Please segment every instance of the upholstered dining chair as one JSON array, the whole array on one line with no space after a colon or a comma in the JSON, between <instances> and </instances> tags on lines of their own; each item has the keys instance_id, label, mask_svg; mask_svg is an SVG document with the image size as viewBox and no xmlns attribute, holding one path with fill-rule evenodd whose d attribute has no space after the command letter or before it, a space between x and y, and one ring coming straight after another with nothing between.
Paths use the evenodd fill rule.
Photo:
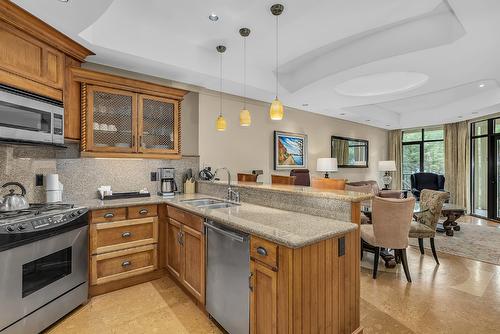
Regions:
<instances>
[{"instance_id":1,"label":"upholstered dining chair","mask_svg":"<svg viewBox=\"0 0 500 334\"><path fill-rule=\"evenodd\" d=\"M409 234L409 238L418 238L419 248L422 255L426 253L424 251L423 238L429 238L433 256L437 264L440 264L436 252L434 239L438 222L441 215L441 211L444 203L449 199L449 193L435 190L423 189L420 194L420 211L421 212L414 214L415 220L411 222Z\"/></svg>"},{"instance_id":2,"label":"upholstered dining chair","mask_svg":"<svg viewBox=\"0 0 500 334\"><path fill-rule=\"evenodd\" d=\"M255 174L237 173L237 178L239 182L256 182L257 180L258 175L256 174Z\"/></svg>"},{"instance_id":3,"label":"upholstered dining chair","mask_svg":"<svg viewBox=\"0 0 500 334\"><path fill-rule=\"evenodd\" d=\"M310 174L308 169L292 169L290 172L290 176L294 176L296 177L295 181L295 185L306 186L310 186Z\"/></svg>"},{"instance_id":4,"label":"upholstered dining chair","mask_svg":"<svg viewBox=\"0 0 500 334\"><path fill-rule=\"evenodd\" d=\"M272 184L294 185L296 177L294 176L273 175L272 175L271 174L271 178Z\"/></svg>"},{"instance_id":5,"label":"upholstered dining chair","mask_svg":"<svg viewBox=\"0 0 500 334\"><path fill-rule=\"evenodd\" d=\"M362 242L362 251L369 251L374 253L373 279L377 278L378 265L381 248L392 249L401 260L407 281L411 283L411 278L408 266L408 262L406 254L406 249L408 245L408 233L410 229L415 202L415 198L397 199L374 197L372 201L372 224L360 225L360 229Z\"/></svg>"},{"instance_id":6,"label":"upholstered dining chair","mask_svg":"<svg viewBox=\"0 0 500 334\"><path fill-rule=\"evenodd\" d=\"M343 190L345 189L345 185L347 180L343 179L323 178L313 178L311 184L312 188L322 189L327 190Z\"/></svg>"}]
</instances>

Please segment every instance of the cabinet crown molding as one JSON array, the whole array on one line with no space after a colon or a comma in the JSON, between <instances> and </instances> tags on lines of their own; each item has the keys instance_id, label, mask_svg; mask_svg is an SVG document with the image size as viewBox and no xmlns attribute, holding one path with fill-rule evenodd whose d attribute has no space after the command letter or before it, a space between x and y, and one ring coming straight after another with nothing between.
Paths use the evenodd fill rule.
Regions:
<instances>
[{"instance_id":1,"label":"cabinet crown molding","mask_svg":"<svg viewBox=\"0 0 500 334\"><path fill-rule=\"evenodd\" d=\"M92 51L81 45L30 13L8 0L0 0L0 20L25 32L48 44L62 52L72 57L81 62L83 62L87 56L94 55Z\"/></svg>"}]
</instances>

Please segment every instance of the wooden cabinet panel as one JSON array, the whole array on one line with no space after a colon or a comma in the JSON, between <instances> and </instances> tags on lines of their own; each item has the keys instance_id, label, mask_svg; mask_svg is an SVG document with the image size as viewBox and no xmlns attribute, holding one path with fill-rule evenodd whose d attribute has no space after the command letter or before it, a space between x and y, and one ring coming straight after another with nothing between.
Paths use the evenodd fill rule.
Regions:
<instances>
[{"instance_id":1,"label":"wooden cabinet panel","mask_svg":"<svg viewBox=\"0 0 500 334\"><path fill-rule=\"evenodd\" d=\"M203 231L203 218L172 206L168 206L168 216L190 227L195 230L200 232Z\"/></svg>"},{"instance_id":2,"label":"wooden cabinet panel","mask_svg":"<svg viewBox=\"0 0 500 334\"><path fill-rule=\"evenodd\" d=\"M18 75L30 80L40 83L62 90L64 79L64 54L54 49L25 33L3 22L0 22L0 44L10 46L0 49L0 68L4 70ZM32 91L32 87L28 86L26 87L18 87L25 90Z\"/></svg>"},{"instance_id":3,"label":"wooden cabinet panel","mask_svg":"<svg viewBox=\"0 0 500 334\"><path fill-rule=\"evenodd\" d=\"M250 263L252 278L252 287L250 305L250 333L255 334L260 334L264 333L269 334L277 333L277 303L278 299L277 292L277 286L278 282L277 273L266 266L256 261L252 260Z\"/></svg>"},{"instance_id":4,"label":"wooden cabinet panel","mask_svg":"<svg viewBox=\"0 0 500 334\"><path fill-rule=\"evenodd\" d=\"M173 219L169 219L167 229L167 269L176 277L180 280L181 274L181 246L180 242L181 228L181 224Z\"/></svg>"},{"instance_id":5,"label":"wooden cabinet panel","mask_svg":"<svg viewBox=\"0 0 500 334\"><path fill-rule=\"evenodd\" d=\"M91 247L91 254L98 254L112 251L156 243L158 240L158 218L143 218L141 219L127 220L114 222L93 224L92 223L90 233Z\"/></svg>"},{"instance_id":6,"label":"wooden cabinet panel","mask_svg":"<svg viewBox=\"0 0 500 334\"><path fill-rule=\"evenodd\" d=\"M91 222L94 223L110 222L115 221L125 220L126 218L126 208L111 208L107 209L93 210L91 214Z\"/></svg>"},{"instance_id":7,"label":"wooden cabinet panel","mask_svg":"<svg viewBox=\"0 0 500 334\"><path fill-rule=\"evenodd\" d=\"M91 267L91 285L102 284L135 276L155 270L157 267L157 256L156 245L147 245L149 246L144 246L97 255L92 255Z\"/></svg>"},{"instance_id":8,"label":"wooden cabinet panel","mask_svg":"<svg viewBox=\"0 0 500 334\"><path fill-rule=\"evenodd\" d=\"M150 217L158 216L157 215L157 205L143 205L145 206L140 206L128 207L127 212L128 210L128 218L131 219Z\"/></svg>"},{"instance_id":9,"label":"wooden cabinet panel","mask_svg":"<svg viewBox=\"0 0 500 334\"><path fill-rule=\"evenodd\" d=\"M182 229L181 245L182 247L182 259L183 263L182 268L182 280L187 289L191 291L191 292L199 301L204 302L205 298L205 249L205 244L203 234L183 224Z\"/></svg>"},{"instance_id":10,"label":"wooden cabinet panel","mask_svg":"<svg viewBox=\"0 0 500 334\"><path fill-rule=\"evenodd\" d=\"M252 235L250 243L250 256L254 259L264 263L274 268L278 268L278 246L272 242L253 236Z\"/></svg>"}]
</instances>

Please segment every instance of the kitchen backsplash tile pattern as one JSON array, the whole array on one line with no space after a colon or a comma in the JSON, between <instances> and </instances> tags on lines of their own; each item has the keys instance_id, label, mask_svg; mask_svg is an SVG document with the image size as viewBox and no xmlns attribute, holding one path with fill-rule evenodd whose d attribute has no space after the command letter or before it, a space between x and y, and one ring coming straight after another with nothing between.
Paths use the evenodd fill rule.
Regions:
<instances>
[{"instance_id":1,"label":"kitchen backsplash tile pattern","mask_svg":"<svg viewBox=\"0 0 500 334\"><path fill-rule=\"evenodd\" d=\"M172 167L176 169L176 181L180 191L182 188L182 176L190 167L196 176L199 168L199 156L186 156L179 160L137 159L108 159L80 158L78 143L70 143L66 149L47 147L40 147L9 145L0 145L0 185L9 181L18 181L26 187L28 200L32 203L45 201L45 186L35 186L35 174L41 174L58 173L60 182L64 185L63 201L72 202L79 200L92 199L97 197L97 188L101 185L111 185L114 192L137 191L145 187L152 193L156 192L156 182L150 180L150 173L161 167ZM0 188L0 195L4 195L7 191Z\"/></svg>"}]
</instances>

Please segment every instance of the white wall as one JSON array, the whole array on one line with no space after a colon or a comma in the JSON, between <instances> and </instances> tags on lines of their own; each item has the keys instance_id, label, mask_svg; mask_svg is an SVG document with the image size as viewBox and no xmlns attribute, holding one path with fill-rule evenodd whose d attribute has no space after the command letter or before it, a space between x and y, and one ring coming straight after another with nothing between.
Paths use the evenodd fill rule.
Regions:
<instances>
[{"instance_id":1,"label":"white wall","mask_svg":"<svg viewBox=\"0 0 500 334\"><path fill-rule=\"evenodd\" d=\"M316 159L320 157L330 157L330 136L335 135L369 140L369 168L342 168L331 177L341 177L353 181L372 179L379 180L381 176L377 169L377 161L386 160L388 155L388 132L382 129L354 123L330 117L289 108L285 108L285 118L281 121L270 121L268 111L268 104L256 101L250 101L247 105L252 117L252 125L248 127L239 127L239 111L243 105L240 98L228 95L223 95L223 114L227 121L227 130L223 132L216 131L215 123L219 109L219 96L211 92L199 92L199 141L200 167L207 165L214 168L221 167L228 167L235 178L237 172L249 172L254 169L260 169L264 170L264 175L259 177L259 181L270 182L270 174L277 174L289 175L289 171L273 171L273 130L292 132L308 134L308 167L313 176L320 177L324 174L316 172ZM226 177L221 174L221 179Z\"/></svg>"}]
</instances>

